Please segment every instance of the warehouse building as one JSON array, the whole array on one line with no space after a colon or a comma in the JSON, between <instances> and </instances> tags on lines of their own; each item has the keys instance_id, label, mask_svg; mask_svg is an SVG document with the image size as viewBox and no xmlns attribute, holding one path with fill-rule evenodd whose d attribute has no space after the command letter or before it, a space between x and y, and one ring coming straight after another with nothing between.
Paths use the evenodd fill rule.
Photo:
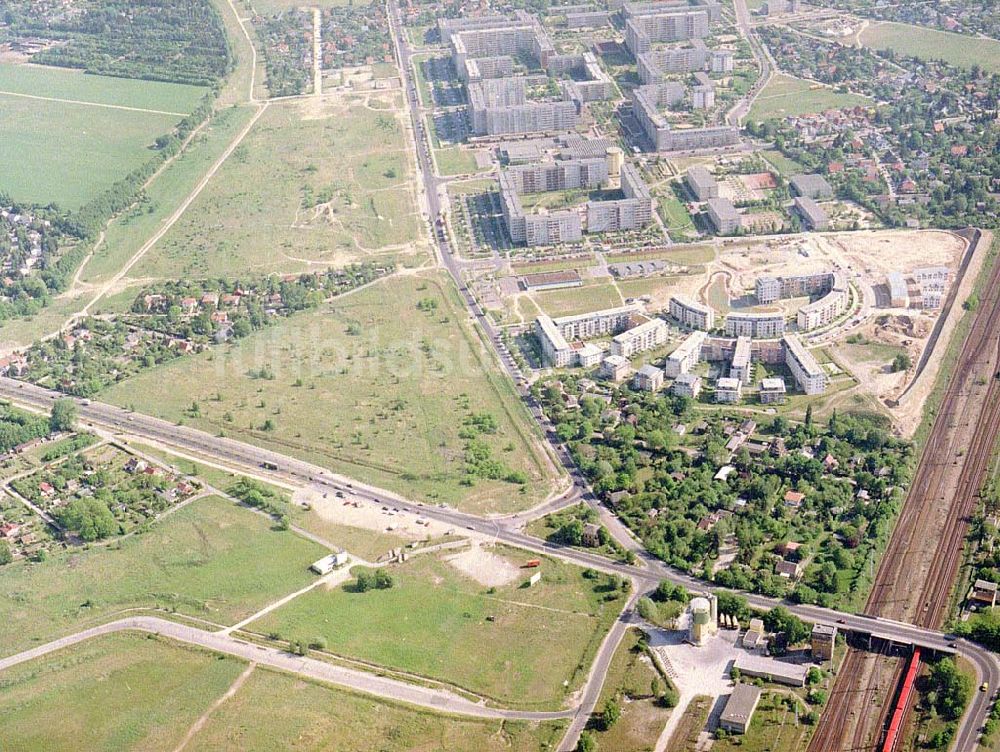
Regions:
<instances>
[{"instance_id":1,"label":"warehouse building","mask_svg":"<svg viewBox=\"0 0 1000 752\"><path fill-rule=\"evenodd\" d=\"M750 725L752 718L761 698L761 690L754 685L739 683L734 687L734 691L728 698L719 720L719 726L729 732L736 734L745 734Z\"/></svg>"}]
</instances>

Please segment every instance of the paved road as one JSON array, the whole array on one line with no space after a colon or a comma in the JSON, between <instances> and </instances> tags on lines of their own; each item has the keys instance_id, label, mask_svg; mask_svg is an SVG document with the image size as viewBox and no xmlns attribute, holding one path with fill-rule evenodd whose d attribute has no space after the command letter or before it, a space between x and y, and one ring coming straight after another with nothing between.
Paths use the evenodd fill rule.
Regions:
<instances>
[{"instance_id":1,"label":"paved road","mask_svg":"<svg viewBox=\"0 0 1000 752\"><path fill-rule=\"evenodd\" d=\"M210 632L152 616L139 616L125 618L82 631L0 660L0 672L17 665L99 636L124 631L140 631L162 635L178 641L223 653L300 676L333 684L380 697L388 697L417 706L448 713L480 718L540 721L570 718L576 710L546 712L520 711L488 707L450 692L400 681L306 657L302 657L273 648L243 641L226 633Z\"/></svg>"},{"instance_id":2,"label":"paved road","mask_svg":"<svg viewBox=\"0 0 1000 752\"><path fill-rule=\"evenodd\" d=\"M639 591L646 591L664 579L697 591L706 589L706 583L672 569L643 549L627 532L618 520L601 507L612 532L636 551L639 567L616 563L596 554L561 546L526 535L518 529L520 518L483 519L445 507L435 507L409 501L395 494L356 483L314 465L231 439L216 437L198 430L88 400L78 400L80 421L169 446L231 466L260 474L263 465L272 467L266 471L297 483L311 484L321 492L341 492L371 503L386 505L437 520L457 528L465 528L517 547L631 578ZM899 622L802 605L783 603L789 610L807 621L838 625L840 629L873 634L904 643L916 643L935 650L957 651L973 662L981 673L979 681L988 681L992 687L1000 687L1000 665L992 654L978 646L962 640L956 641L937 631ZM7 378L0 378L0 396L27 407L48 409L60 393ZM958 737L975 735L985 721L988 705L986 698L977 693L969 713L959 730ZM752 607L767 609L779 604L777 600L754 594L745 594ZM567 499L583 492L574 487ZM602 651L594 662L602 662L607 655Z\"/></svg>"}]
</instances>

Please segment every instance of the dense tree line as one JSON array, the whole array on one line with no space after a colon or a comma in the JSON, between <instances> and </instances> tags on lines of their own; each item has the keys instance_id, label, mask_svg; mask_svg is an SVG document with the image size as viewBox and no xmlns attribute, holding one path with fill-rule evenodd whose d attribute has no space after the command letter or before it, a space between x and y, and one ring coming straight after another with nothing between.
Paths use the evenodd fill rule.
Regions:
<instances>
[{"instance_id":1,"label":"dense tree line","mask_svg":"<svg viewBox=\"0 0 1000 752\"><path fill-rule=\"evenodd\" d=\"M32 0L9 0L1 5L7 28L0 31L0 39L42 38L56 43L32 56L32 62L83 69L96 74L199 85L214 85L228 73L232 66L232 57L222 19L210 0L89 0L73 5L78 12L65 12L64 8Z\"/></svg>"}]
</instances>

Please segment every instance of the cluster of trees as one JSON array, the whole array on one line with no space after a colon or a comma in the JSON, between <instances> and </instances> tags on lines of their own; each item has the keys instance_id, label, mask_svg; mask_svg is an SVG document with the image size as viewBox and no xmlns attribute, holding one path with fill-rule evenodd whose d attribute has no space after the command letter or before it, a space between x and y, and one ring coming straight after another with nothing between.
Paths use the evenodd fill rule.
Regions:
<instances>
[{"instance_id":1,"label":"cluster of trees","mask_svg":"<svg viewBox=\"0 0 1000 752\"><path fill-rule=\"evenodd\" d=\"M574 376L563 376L561 388L552 383L534 389L583 472L601 495L626 492L615 504L615 512L640 537L649 550L673 566L713 580L722 587L749 590L776 596L787 594L790 581L775 574L777 545L791 540L800 544L800 558L811 561L794 596L801 601L831 605L863 582L867 561L882 549L913 466L913 446L890 435L881 416L862 414L834 415L822 426L810 420L796 425L779 416L760 429L765 441L782 438L787 454L768 452L751 456L744 447L732 457L724 445L739 420L727 418L724 411L696 413L707 424L703 432L680 437L670 428L676 423L690 424L696 416L686 399L660 394L636 393L625 387L615 388L610 399L616 410L593 394L580 391ZM735 562L712 574L722 545L735 542L738 548ZM798 509L784 503L784 493L793 488L807 497ZM729 462L736 470L724 481L714 479L719 467ZM567 409L562 390L578 397L579 409ZM834 462L823 465L828 454Z\"/></svg>"},{"instance_id":2,"label":"cluster of trees","mask_svg":"<svg viewBox=\"0 0 1000 752\"><path fill-rule=\"evenodd\" d=\"M474 485L476 479L499 480L522 486L527 484L528 478L525 472L511 468L502 461L494 457L492 448L481 436L492 435L499 431L499 424L494 416L488 413L472 413L466 417L459 435L465 442L464 449L465 475L461 482L468 486Z\"/></svg>"},{"instance_id":3,"label":"cluster of trees","mask_svg":"<svg viewBox=\"0 0 1000 752\"><path fill-rule=\"evenodd\" d=\"M242 477L227 490L228 493L250 507L263 511L278 519L280 525L287 528L288 524L288 517L287 513L288 501L287 497L271 488L249 478Z\"/></svg>"},{"instance_id":4,"label":"cluster of trees","mask_svg":"<svg viewBox=\"0 0 1000 752\"><path fill-rule=\"evenodd\" d=\"M7 452L18 446L36 439L48 436L50 432L50 421L44 417L18 410L7 405L0 405L0 452Z\"/></svg>"},{"instance_id":5,"label":"cluster of trees","mask_svg":"<svg viewBox=\"0 0 1000 752\"><path fill-rule=\"evenodd\" d=\"M312 34L312 13L302 9L289 9L275 16L257 18L257 32L262 44L266 63L267 85L271 96L285 96L306 93L312 90L313 45Z\"/></svg>"},{"instance_id":6,"label":"cluster of trees","mask_svg":"<svg viewBox=\"0 0 1000 752\"><path fill-rule=\"evenodd\" d=\"M65 528L76 533L83 541L90 542L113 536L121 533L121 527L105 500L96 496L84 497L74 499L64 506L57 509L53 512L54 518Z\"/></svg>"},{"instance_id":7,"label":"cluster of trees","mask_svg":"<svg viewBox=\"0 0 1000 752\"><path fill-rule=\"evenodd\" d=\"M359 567L354 570L355 580L353 587L354 592L363 593L371 590L380 589L389 589L393 587L395 583L393 577L384 568L374 569Z\"/></svg>"},{"instance_id":8,"label":"cluster of trees","mask_svg":"<svg viewBox=\"0 0 1000 752\"><path fill-rule=\"evenodd\" d=\"M31 57L33 62L82 69L90 73L132 78L212 86L231 70L232 58L222 19L211 0L107 0L82 4L78 12L67 13L59 3L46 6L31 0L11 0L3 5L6 28L0 35L0 39L43 38L57 43Z\"/></svg>"}]
</instances>

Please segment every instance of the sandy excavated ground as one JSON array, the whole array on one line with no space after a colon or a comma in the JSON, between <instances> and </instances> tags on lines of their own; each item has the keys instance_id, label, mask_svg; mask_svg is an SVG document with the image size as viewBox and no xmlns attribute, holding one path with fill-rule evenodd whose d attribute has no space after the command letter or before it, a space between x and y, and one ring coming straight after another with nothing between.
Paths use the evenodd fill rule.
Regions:
<instances>
[{"instance_id":1,"label":"sandy excavated ground","mask_svg":"<svg viewBox=\"0 0 1000 752\"><path fill-rule=\"evenodd\" d=\"M471 547L455 555L445 557L445 561L467 576L488 587L503 586L516 580L521 574L519 567L503 557L497 555L483 548L480 543L474 542Z\"/></svg>"},{"instance_id":2,"label":"sandy excavated ground","mask_svg":"<svg viewBox=\"0 0 1000 752\"><path fill-rule=\"evenodd\" d=\"M323 519L329 522L380 532L385 532L410 540L419 540L443 535L453 530L453 526L401 512L392 512L392 506L386 505L389 511L382 511L382 507L368 502L354 502L349 498L338 498L331 494L325 499L322 494L308 487L294 492L293 503L308 504ZM418 525L418 520L428 523Z\"/></svg>"}]
</instances>

